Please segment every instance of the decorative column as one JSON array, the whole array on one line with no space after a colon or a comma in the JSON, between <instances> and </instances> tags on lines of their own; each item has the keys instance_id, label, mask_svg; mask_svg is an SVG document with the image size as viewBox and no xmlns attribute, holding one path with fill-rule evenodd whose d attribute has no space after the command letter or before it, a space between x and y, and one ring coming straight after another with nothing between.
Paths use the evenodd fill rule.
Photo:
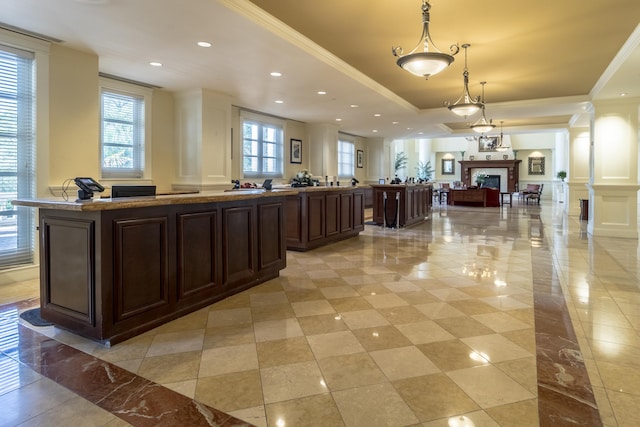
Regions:
<instances>
[{"instance_id":1,"label":"decorative column","mask_svg":"<svg viewBox=\"0 0 640 427\"><path fill-rule=\"evenodd\" d=\"M591 152L591 160L592 166L589 186L589 210L588 233L599 236L638 238L637 215L638 171L638 109L639 99L594 102L595 112L593 124L593 138Z\"/></svg>"},{"instance_id":2,"label":"decorative column","mask_svg":"<svg viewBox=\"0 0 640 427\"><path fill-rule=\"evenodd\" d=\"M385 143L384 138L368 138L366 141L365 160L366 182L378 185L379 179L383 179L388 176L389 162L388 150L385 150Z\"/></svg>"},{"instance_id":3,"label":"decorative column","mask_svg":"<svg viewBox=\"0 0 640 427\"><path fill-rule=\"evenodd\" d=\"M590 175L589 159L590 147L590 132L589 128L571 128L569 131L569 157L568 155L569 166L567 172L566 186L567 186L565 209L568 215L579 215L580 211L580 199L589 199L589 191L587 187Z\"/></svg>"},{"instance_id":4,"label":"decorative column","mask_svg":"<svg viewBox=\"0 0 640 427\"><path fill-rule=\"evenodd\" d=\"M307 127L307 133L309 141L310 158L309 165L310 172L315 176L329 177L330 182L333 177L338 175L337 164L338 166L338 153L337 151L339 126L332 124L309 124Z\"/></svg>"},{"instance_id":5,"label":"decorative column","mask_svg":"<svg viewBox=\"0 0 640 427\"><path fill-rule=\"evenodd\" d=\"M228 96L204 89L176 93L175 100L175 134L177 146L176 167L177 181L174 185L174 189L189 188L196 188L200 190L210 190L228 188L231 178L231 100Z\"/></svg>"}]
</instances>

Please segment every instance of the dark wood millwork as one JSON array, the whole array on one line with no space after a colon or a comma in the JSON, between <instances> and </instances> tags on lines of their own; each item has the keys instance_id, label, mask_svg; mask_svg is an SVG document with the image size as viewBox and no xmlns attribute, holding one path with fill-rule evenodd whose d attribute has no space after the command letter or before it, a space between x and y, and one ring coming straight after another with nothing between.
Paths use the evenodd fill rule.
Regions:
<instances>
[{"instance_id":1,"label":"dark wood millwork","mask_svg":"<svg viewBox=\"0 0 640 427\"><path fill-rule=\"evenodd\" d=\"M286 227L287 249L299 251L304 251L316 248L337 241L353 237L357 235L364 230L364 189L360 187L342 187L336 188L312 187L301 191L296 195L287 196L286 203Z\"/></svg>"},{"instance_id":2,"label":"dark wood millwork","mask_svg":"<svg viewBox=\"0 0 640 427\"><path fill-rule=\"evenodd\" d=\"M507 168L507 191L512 193L513 192L519 191L519 166L522 160L513 159L511 160L463 160L458 162L461 164L461 179L464 185L469 186L476 184L471 182L472 177L471 169L476 168L488 169L493 168Z\"/></svg>"},{"instance_id":3,"label":"dark wood millwork","mask_svg":"<svg viewBox=\"0 0 640 427\"><path fill-rule=\"evenodd\" d=\"M385 193L387 198L386 207L386 217L389 223L395 223L396 215L398 218L398 227L404 227L424 220L429 216L432 206L433 188L431 184L423 184L409 185L399 184L397 185L372 185L373 191L373 221L379 225L385 225ZM398 198L398 207L396 210L396 198Z\"/></svg>"},{"instance_id":4,"label":"dark wood millwork","mask_svg":"<svg viewBox=\"0 0 640 427\"><path fill-rule=\"evenodd\" d=\"M280 270L286 267L286 248L284 226L285 195L219 202L178 204L86 211L41 208L40 213L41 245L41 316L59 326L89 338L110 344L114 344L262 282L278 276Z\"/></svg>"}]
</instances>

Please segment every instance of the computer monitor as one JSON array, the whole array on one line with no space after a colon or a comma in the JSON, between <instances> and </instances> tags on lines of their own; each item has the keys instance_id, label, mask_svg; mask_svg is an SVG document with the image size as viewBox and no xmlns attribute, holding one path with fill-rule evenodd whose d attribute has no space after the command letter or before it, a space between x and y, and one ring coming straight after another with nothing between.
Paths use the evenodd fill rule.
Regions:
<instances>
[{"instance_id":1,"label":"computer monitor","mask_svg":"<svg viewBox=\"0 0 640 427\"><path fill-rule=\"evenodd\" d=\"M156 195L156 185L129 185L127 186L115 185L111 187L111 198L131 197L154 196Z\"/></svg>"}]
</instances>

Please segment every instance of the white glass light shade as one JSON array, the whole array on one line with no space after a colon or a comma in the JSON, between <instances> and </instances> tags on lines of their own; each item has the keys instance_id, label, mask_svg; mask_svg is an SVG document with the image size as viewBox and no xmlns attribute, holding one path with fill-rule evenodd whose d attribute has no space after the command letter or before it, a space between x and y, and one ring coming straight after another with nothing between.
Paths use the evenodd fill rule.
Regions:
<instances>
[{"instance_id":1,"label":"white glass light shade","mask_svg":"<svg viewBox=\"0 0 640 427\"><path fill-rule=\"evenodd\" d=\"M398 58L397 63L403 69L417 76L428 78L439 73L445 69L454 61L454 56L439 52L419 52L417 53L408 54Z\"/></svg>"}]
</instances>

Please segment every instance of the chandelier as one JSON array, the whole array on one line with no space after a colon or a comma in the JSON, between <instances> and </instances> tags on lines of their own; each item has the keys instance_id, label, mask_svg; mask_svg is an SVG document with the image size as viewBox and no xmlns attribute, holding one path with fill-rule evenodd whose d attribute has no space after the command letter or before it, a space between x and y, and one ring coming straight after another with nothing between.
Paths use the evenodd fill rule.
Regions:
<instances>
[{"instance_id":1,"label":"chandelier","mask_svg":"<svg viewBox=\"0 0 640 427\"><path fill-rule=\"evenodd\" d=\"M500 126L501 126L500 130L500 134L498 143L495 149L500 152L506 151L511 148L511 147L504 145L503 144L503 121L500 121Z\"/></svg>"},{"instance_id":2,"label":"chandelier","mask_svg":"<svg viewBox=\"0 0 640 427\"><path fill-rule=\"evenodd\" d=\"M465 62L463 74L463 78L464 82L462 95L452 105L447 100L444 105L451 111L457 115L466 117L474 114L482 108L482 105L479 97L473 98L471 96L468 88L469 74L467 66L467 50L470 45L469 43L461 45L465 52Z\"/></svg>"},{"instance_id":3,"label":"chandelier","mask_svg":"<svg viewBox=\"0 0 640 427\"><path fill-rule=\"evenodd\" d=\"M487 120L485 114L485 107L484 86L487 82L481 82L482 88L482 93L481 104L482 114L480 119L470 126L470 128L479 133L485 133L491 131L496 126L492 122L492 120Z\"/></svg>"},{"instance_id":4,"label":"chandelier","mask_svg":"<svg viewBox=\"0 0 640 427\"><path fill-rule=\"evenodd\" d=\"M397 65L409 72L417 76L428 78L439 73L449 66L454 61L454 57L459 51L459 47L456 43L450 47L451 54L441 53L432 40L429 31L430 15L429 11L431 6L427 0L422 0L422 15L423 29L421 37L417 45L407 54L403 56L404 50L401 46L392 47L392 54L397 58ZM418 52L418 50L422 44L423 50Z\"/></svg>"}]
</instances>

